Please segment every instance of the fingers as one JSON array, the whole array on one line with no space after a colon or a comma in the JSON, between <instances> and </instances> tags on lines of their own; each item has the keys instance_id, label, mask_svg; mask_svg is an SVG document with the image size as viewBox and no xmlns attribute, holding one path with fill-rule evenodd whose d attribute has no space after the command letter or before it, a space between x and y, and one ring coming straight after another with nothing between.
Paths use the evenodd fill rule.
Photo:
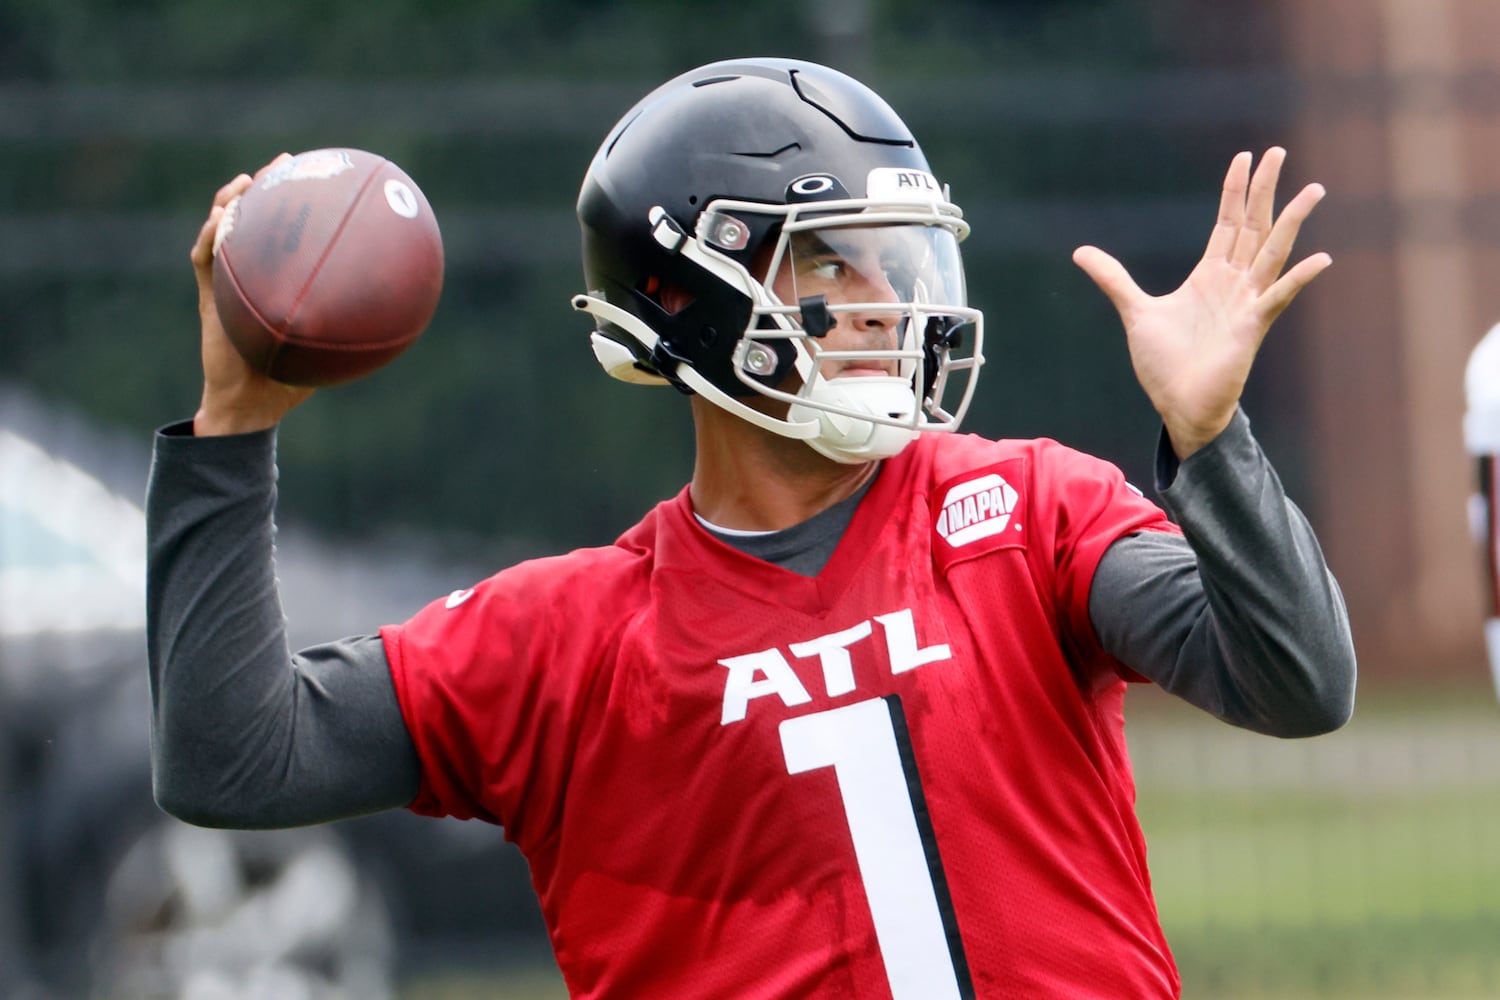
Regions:
<instances>
[{"instance_id":1,"label":"fingers","mask_svg":"<svg viewBox=\"0 0 1500 1000\"><path fill-rule=\"evenodd\" d=\"M1331 256L1325 252L1319 252L1301 261L1273 284L1257 300L1256 307L1262 319L1264 326L1268 327L1303 289L1332 263Z\"/></svg>"},{"instance_id":2,"label":"fingers","mask_svg":"<svg viewBox=\"0 0 1500 1000\"><path fill-rule=\"evenodd\" d=\"M283 152L258 170L253 177L249 174L241 173L222 186L215 194L209 215L198 233L190 252L190 257L195 267L200 270L211 266L214 238L223 213L232 201L243 194L252 184L269 170L291 158L291 154Z\"/></svg>"},{"instance_id":3,"label":"fingers","mask_svg":"<svg viewBox=\"0 0 1500 1000\"><path fill-rule=\"evenodd\" d=\"M286 152L282 152L264 166L259 169L254 176L254 179L258 180L269 170L292 158L292 154Z\"/></svg>"},{"instance_id":4,"label":"fingers","mask_svg":"<svg viewBox=\"0 0 1500 1000\"><path fill-rule=\"evenodd\" d=\"M218 190L213 201L213 206L222 208L239 195L252 183L252 178L247 174L241 173Z\"/></svg>"},{"instance_id":5,"label":"fingers","mask_svg":"<svg viewBox=\"0 0 1500 1000\"><path fill-rule=\"evenodd\" d=\"M1276 281L1291 254L1296 239L1303 224L1326 193L1321 184L1308 184L1286 206L1265 240L1251 266L1251 281L1254 288L1266 288Z\"/></svg>"},{"instance_id":6,"label":"fingers","mask_svg":"<svg viewBox=\"0 0 1500 1000\"><path fill-rule=\"evenodd\" d=\"M1282 147L1271 147L1263 155L1250 183L1244 217L1230 254L1230 262L1238 267L1249 268L1256 258L1272 229L1273 224L1275 192L1286 153Z\"/></svg>"},{"instance_id":7,"label":"fingers","mask_svg":"<svg viewBox=\"0 0 1500 1000\"><path fill-rule=\"evenodd\" d=\"M200 269L209 266L214 235L226 206L249 186L252 181L248 174L240 174L220 188L215 195L208 217L200 228L190 252L191 259L195 267Z\"/></svg>"},{"instance_id":8,"label":"fingers","mask_svg":"<svg viewBox=\"0 0 1500 1000\"><path fill-rule=\"evenodd\" d=\"M1203 259L1223 258L1227 259L1234 248L1244 217L1252 154L1248 152L1239 152L1232 160L1226 175L1216 224L1212 232Z\"/></svg>"},{"instance_id":9,"label":"fingers","mask_svg":"<svg viewBox=\"0 0 1500 1000\"><path fill-rule=\"evenodd\" d=\"M1147 297L1119 261L1104 251L1094 246L1082 246L1074 250L1073 260L1096 284L1104 293L1123 317L1133 311L1138 303Z\"/></svg>"},{"instance_id":10,"label":"fingers","mask_svg":"<svg viewBox=\"0 0 1500 1000\"><path fill-rule=\"evenodd\" d=\"M190 252L190 257L195 268L200 269L209 265L213 236L223 211L222 207L216 206L211 209L209 216L201 226Z\"/></svg>"},{"instance_id":11,"label":"fingers","mask_svg":"<svg viewBox=\"0 0 1500 1000\"><path fill-rule=\"evenodd\" d=\"M1238 269L1249 271L1253 288L1268 290L1287 262L1302 224L1326 192L1320 184L1309 184L1286 206L1278 217L1275 212L1275 196L1286 154L1285 148L1277 146L1267 150L1250 176L1251 154L1245 151L1235 155L1227 172L1217 221L1204 254L1204 260L1219 259Z\"/></svg>"}]
</instances>

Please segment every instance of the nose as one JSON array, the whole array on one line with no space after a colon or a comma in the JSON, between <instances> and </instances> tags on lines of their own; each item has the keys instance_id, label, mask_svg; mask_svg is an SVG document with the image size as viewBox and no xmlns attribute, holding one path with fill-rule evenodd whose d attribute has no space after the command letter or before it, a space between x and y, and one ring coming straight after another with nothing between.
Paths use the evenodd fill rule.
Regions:
<instances>
[{"instance_id":1,"label":"nose","mask_svg":"<svg viewBox=\"0 0 1500 1000\"><path fill-rule=\"evenodd\" d=\"M901 300L884 270L875 268L859 272L859 296L863 301L896 303Z\"/></svg>"},{"instance_id":2,"label":"nose","mask_svg":"<svg viewBox=\"0 0 1500 1000\"><path fill-rule=\"evenodd\" d=\"M851 289L850 300L861 303L900 303L900 297L883 271L876 270L873 274L863 273L856 287ZM901 320L900 310L884 310L869 308L851 312L849 316L852 327L858 331L871 332L882 332L894 329Z\"/></svg>"}]
</instances>

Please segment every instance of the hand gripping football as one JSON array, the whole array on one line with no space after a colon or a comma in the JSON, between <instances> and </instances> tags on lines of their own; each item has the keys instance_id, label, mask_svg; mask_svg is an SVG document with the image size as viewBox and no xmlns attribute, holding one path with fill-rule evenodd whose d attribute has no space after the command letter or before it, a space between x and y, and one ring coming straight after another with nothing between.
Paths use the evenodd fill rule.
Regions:
<instances>
[{"instance_id":1,"label":"hand gripping football","mask_svg":"<svg viewBox=\"0 0 1500 1000\"><path fill-rule=\"evenodd\" d=\"M443 276L443 243L433 211L417 185L395 164L375 154L355 149L328 148L304 152L268 170L226 208L214 239L213 292L222 325L238 351L254 369L277 381L295 385L325 386L357 379L390 362L417 339L429 323L440 298Z\"/></svg>"}]
</instances>

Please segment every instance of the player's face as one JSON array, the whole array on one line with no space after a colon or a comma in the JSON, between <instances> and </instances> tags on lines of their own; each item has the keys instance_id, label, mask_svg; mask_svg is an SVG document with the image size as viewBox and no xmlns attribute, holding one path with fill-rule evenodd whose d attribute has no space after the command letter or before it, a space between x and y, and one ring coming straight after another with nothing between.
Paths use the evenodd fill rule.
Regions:
<instances>
[{"instance_id":1,"label":"player's face","mask_svg":"<svg viewBox=\"0 0 1500 1000\"><path fill-rule=\"evenodd\" d=\"M821 295L829 306L851 307L829 313L833 326L816 343L816 351L897 350L905 324L905 313L899 309L882 309L882 305L909 301L913 254L910 227L898 226L832 227L791 234L786 254L773 281L772 290L783 303L794 304ZM894 359L845 359L824 361L819 368L825 378L867 375L897 375L899 363Z\"/></svg>"}]
</instances>

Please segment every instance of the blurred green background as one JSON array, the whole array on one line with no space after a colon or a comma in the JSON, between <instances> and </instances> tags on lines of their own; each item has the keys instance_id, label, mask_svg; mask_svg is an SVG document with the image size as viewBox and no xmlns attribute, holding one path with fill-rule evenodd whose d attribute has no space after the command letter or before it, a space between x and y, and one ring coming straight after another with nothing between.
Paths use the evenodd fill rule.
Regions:
<instances>
[{"instance_id":1,"label":"blurred green background","mask_svg":"<svg viewBox=\"0 0 1500 1000\"><path fill-rule=\"evenodd\" d=\"M588 322L567 305L582 287L573 206L581 176L603 134L637 97L669 75L710 59L757 52L814 58L863 74L910 122L935 168L975 225L964 251L975 303L986 310L994 350L970 428L994 436L1053 436L1124 462L1138 481L1149 480L1153 416L1131 377L1115 314L1067 256L1079 242L1098 242L1126 257L1143 284L1158 290L1183 276L1201 248L1228 157L1270 129L1238 108L1222 116L1188 94L1189 107L1152 104L1160 78L1132 93L1128 80L1173 64L1177 31L1151 4L1118 0L917 5L853 2L335 2L65 4L11 0L0 15L6 95L0 213L10 234L0 265L4 372L139 432L192 412L198 389L192 283L183 258L217 186L283 152L341 144L377 150L403 166L425 190L443 227L449 262L444 295L429 333L393 369L315 400L293 417L281 442L285 513L347 538L405 529L449 535L456 551L542 551L613 538L651 502L680 488L690 469L690 434L682 397L599 380L587 343ZM1282 471L1297 476L1295 437L1287 436Z\"/></svg>"},{"instance_id":2,"label":"blurred green background","mask_svg":"<svg viewBox=\"0 0 1500 1000\"><path fill-rule=\"evenodd\" d=\"M216 187L284 151L345 144L375 150L398 162L422 185L443 226L449 263L444 298L428 334L396 364L359 384L319 394L288 420L280 439L282 520L328 544L374 553L404 545L467 570L610 539L688 478L692 447L683 398L605 380L588 352L588 324L567 307L581 285L572 199L596 144L619 114L662 78L710 59L759 53L814 58L862 76L903 114L975 227L964 249L972 300L987 313L989 363L967 429L991 436L1050 436L1112 460L1148 485L1156 421L1132 377L1114 312L1068 259L1074 245L1095 242L1120 256L1147 290L1166 291L1191 268L1212 222L1222 170L1236 150L1289 141L1298 101L1283 5L1145 0L765 0L759 3L575 0L73 2L4 0L0 4L0 378L143 447L154 427L192 414L198 391L194 290L186 254ZM1286 744L1236 732L1147 690L1132 693L1130 736L1160 910L1190 997L1500 997L1500 723L1493 696L1472 663L1433 662L1366 684L1355 722L1332 737ZM400 960L401 998L563 997L514 858L487 903L525 910L514 922L471 900L481 940ZM1288 488L1320 529L1336 523L1310 439L1305 314L1293 307L1265 347L1245 403ZM1293 148L1286 188L1307 181Z\"/></svg>"}]
</instances>

